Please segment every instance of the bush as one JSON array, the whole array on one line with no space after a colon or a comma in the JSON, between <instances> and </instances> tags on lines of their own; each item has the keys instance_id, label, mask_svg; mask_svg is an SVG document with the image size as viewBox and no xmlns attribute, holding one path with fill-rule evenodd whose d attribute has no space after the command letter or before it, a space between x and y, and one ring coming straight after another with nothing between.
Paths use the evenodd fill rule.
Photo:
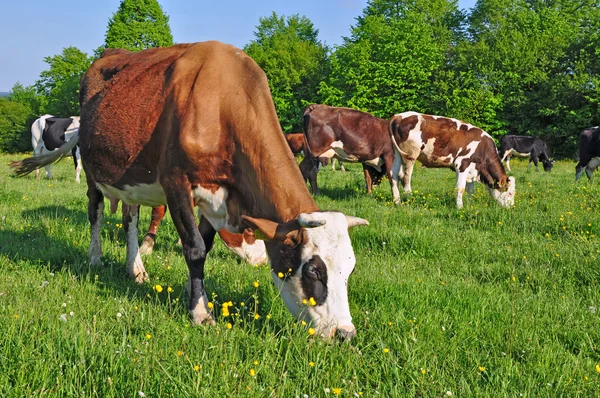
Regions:
<instances>
[{"instance_id":1,"label":"bush","mask_svg":"<svg viewBox=\"0 0 600 398\"><path fill-rule=\"evenodd\" d=\"M11 101L6 98L0 98L0 152L7 152L11 153L28 151L32 149L30 139L31 138L30 125L36 117L28 106L18 102Z\"/></svg>"}]
</instances>

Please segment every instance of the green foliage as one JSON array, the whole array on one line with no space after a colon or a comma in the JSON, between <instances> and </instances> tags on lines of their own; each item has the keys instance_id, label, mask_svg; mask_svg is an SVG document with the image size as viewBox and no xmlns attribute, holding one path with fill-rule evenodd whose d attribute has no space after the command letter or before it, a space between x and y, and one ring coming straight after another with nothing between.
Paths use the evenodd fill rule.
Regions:
<instances>
[{"instance_id":1,"label":"green foliage","mask_svg":"<svg viewBox=\"0 0 600 398\"><path fill-rule=\"evenodd\" d=\"M39 116L45 113L44 111L46 104L47 98L37 93L35 86L23 86L21 83L17 82L13 87L10 92L10 100L14 102L18 102L25 105L29 107L33 115Z\"/></svg>"},{"instance_id":2,"label":"green foliage","mask_svg":"<svg viewBox=\"0 0 600 398\"><path fill-rule=\"evenodd\" d=\"M79 115L79 85L80 79L83 74L91 64L91 58L86 54L75 47L68 47L63 49L62 53L51 57L45 57L44 60L50 66L48 70L43 71L40 75L40 79L36 83L36 88L38 92L47 98L47 103L45 107L45 112L55 116L66 117L74 115Z\"/></svg>"},{"instance_id":3,"label":"green foliage","mask_svg":"<svg viewBox=\"0 0 600 398\"><path fill-rule=\"evenodd\" d=\"M32 115L31 109L25 104L4 98L0 98L0 152L23 152L31 149L31 133L29 128Z\"/></svg>"},{"instance_id":4,"label":"green foliage","mask_svg":"<svg viewBox=\"0 0 600 398\"><path fill-rule=\"evenodd\" d=\"M357 265L348 282L350 309L358 333L349 344L312 338L286 308L266 266L252 267L227 250L217 237L205 265L208 297L215 305L216 325L193 327L188 316L185 284L188 272L173 224L167 216L158 234L154 254L142 257L152 281L139 285L127 277L121 215L106 212L102 230L103 266L90 266L87 260L90 232L87 211L86 185L73 182L73 164L66 160L53 167L54 181L10 178L7 164L17 156L0 155L0 397L139 397L141 391L148 397L336 397L410 397L462 397L595 397L600 389L598 345L600 338L600 273L599 262L600 210L598 181L574 183L574 161L558 161L551 173L526 172L527 161L513 160L513 172L518 182L515 209L497 207L482 184L475 184L475 192L461 211L455 208L455 174L445 169L416 168L412 195L399 207L392 205L389 183L383 183L370 195L364 195L364 179L360 165L347 164L348 173L320 170L319 179L323 194L316 198L321 209L333 209L369 219L371 225L350 229ZM150 208L141 208L140 240L150 220ZM221 303L233 301L228 318L220 312Z\"/></svg>"},{"instance_id":5,"label":"green foliage","mask_svg":"<svg viewBox=\"0 0 600 398\"><path fill-rule=\"evenodd\" d=\"M169 18L163 11L157 0L122 0L118 10L109 21L105 41L105 48L123 48L132 51L140 51L148 48L169 46L173 44L173 39L169 24Z\"/></svg>"},{"instance_id":6,"label":"green foliage","mask_svg":"<svg viewBox=\"0 0 600 398\"><path fill-rule=\"evenodd\" d=\"M272 95L283 130L287 132L296 132L301 130L301 117L303 109L307 104L319 102L317 91L320 81L326 76L328 69L327 47L318 40L318 32L309 19L303 16L293 15L287 18L273 13L270 17L260 18L260 22L255 33L255 40L251 41L243 50L258 63L267 75Z\"/></svg>"}]
</instances>

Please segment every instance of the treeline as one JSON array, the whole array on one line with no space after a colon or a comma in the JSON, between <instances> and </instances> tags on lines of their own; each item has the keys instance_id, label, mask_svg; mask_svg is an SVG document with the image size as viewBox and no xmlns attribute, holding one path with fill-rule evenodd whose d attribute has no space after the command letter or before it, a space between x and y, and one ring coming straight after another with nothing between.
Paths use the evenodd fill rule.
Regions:
<instances>
[{"instance_id":1,"label":"treeline","mask_svg":"<svg viewBox=\"0 0 600 398\"><path fill-rule=\"evenodd\" d=\"M282 127L285 132L301 131L301 112L308 103L319 103L356 108L386 118L397 113L410 110L459 118L483 128L496 137L509 133L540 136L546 140L555 156L571 157L575 151L578 134L585 127L600 124L599 104L600 98L600 0L479 0L470 12L458 9L456 0L370 0L341 45L329 49L318 37L318 32L308 18L298 15L285 17L275 14L260 19L253 40L243 48L266 71ZM169 40L131 43L131 38L148 36L145 31L172 39L166 17L155 0L124 0L109 22L108 32L119 22L119 27L103 47L127 47L133 50L170 44ZM44 71L34 88L15 86L8 101L25 104L32 114L51 113L66 116L77 113L77 86ZM46 58L51 70L74 65L70 75L76 82L93 58L75 57L75 49L69 48L72 53ZM130 19L136 15L146 24L142 30ZM136 26L137 32L125 32L128 25ZM150 8L155 10L151 19L144 15ZM0 138L0 150L10 150L3 143ZM3 107L0 101L0 119L4 117ZM5 134L0 120L0 137ZM121 14L128 18L116 18Z\"/></svg>"}]
</instances>

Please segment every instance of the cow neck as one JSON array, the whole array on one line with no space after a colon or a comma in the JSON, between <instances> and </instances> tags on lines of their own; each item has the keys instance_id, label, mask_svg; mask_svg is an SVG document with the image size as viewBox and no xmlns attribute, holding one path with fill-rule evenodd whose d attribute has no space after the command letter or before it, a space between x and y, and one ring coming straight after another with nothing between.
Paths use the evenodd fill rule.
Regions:
<instances>
[{"instance_id":1,"label":"cow neck","mask_svg":"<svg viewBox=\"0 0 600 398\"><path fill-rule=\"evenodd\" d=\"M311 213L319 210L306 185L281 129L277 126L270 129L254 129L256 135L262 135L249 140L240 140L245 160L250 163L248 168L242 167L242 173L246 174L244 181L250 181L250 183L237 188L242 191L246 190L243 195L252 211L249 215L281 222L286 222L297 218L300 213ZM251 169L253 175L247 175Z\"/></svg>"}]
</instances>

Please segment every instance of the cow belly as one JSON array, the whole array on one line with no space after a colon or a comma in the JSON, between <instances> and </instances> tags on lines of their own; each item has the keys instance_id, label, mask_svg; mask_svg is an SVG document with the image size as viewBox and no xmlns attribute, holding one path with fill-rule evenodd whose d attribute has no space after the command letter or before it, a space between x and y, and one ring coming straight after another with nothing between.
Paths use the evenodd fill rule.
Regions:
<instances>
[{"instance_id":1,"label":"cow belly","mask_svg":"<svg viewBox=\"0 0 600 398\"><path fill-rule=\"evenodd\" d=\"M600 157L594 157L588 162L587 167L590 171L591 170L595 171L600 165Z\"/></svg>"},{"instance_id":2,"label":"cow belly","mask_svg":"<svg viewBox=\"0 0 600 398\"><path fill-rule=\"evenodd\" d=\"M349 154L344 150L342 141L333 141L330 146L331 148L317 157L321 158L325 158L330 159L334 157L340 160L353 163L360 161L356 155Z\"/></svg>"},{"instance_id":3,"label":"cow belly","mask_svg":"<svg viewBox=\"0 0 600 398\"><path fill-rule=\"evenodd\" d=\"M162 187L159 183L152 184L142 184L131 186L126 184L121 190L112 186L103 184L97 184L98 189L106 196L110 198L115 197L127 204L136 204L153 207L167 204L165 194Z\"/></svg>"},{"instance_id":4,"label":"cow belly","mask_svg":"<svg viewBox=\"0 0 600 398\"><path fill-rule=\"evenodd\" d=\"M365 161L364 163L376 169L376 170L380 172L382 171L381 167L384 163L383 159L380 157L377 158Z\"/></svg>"}]
</instances>

